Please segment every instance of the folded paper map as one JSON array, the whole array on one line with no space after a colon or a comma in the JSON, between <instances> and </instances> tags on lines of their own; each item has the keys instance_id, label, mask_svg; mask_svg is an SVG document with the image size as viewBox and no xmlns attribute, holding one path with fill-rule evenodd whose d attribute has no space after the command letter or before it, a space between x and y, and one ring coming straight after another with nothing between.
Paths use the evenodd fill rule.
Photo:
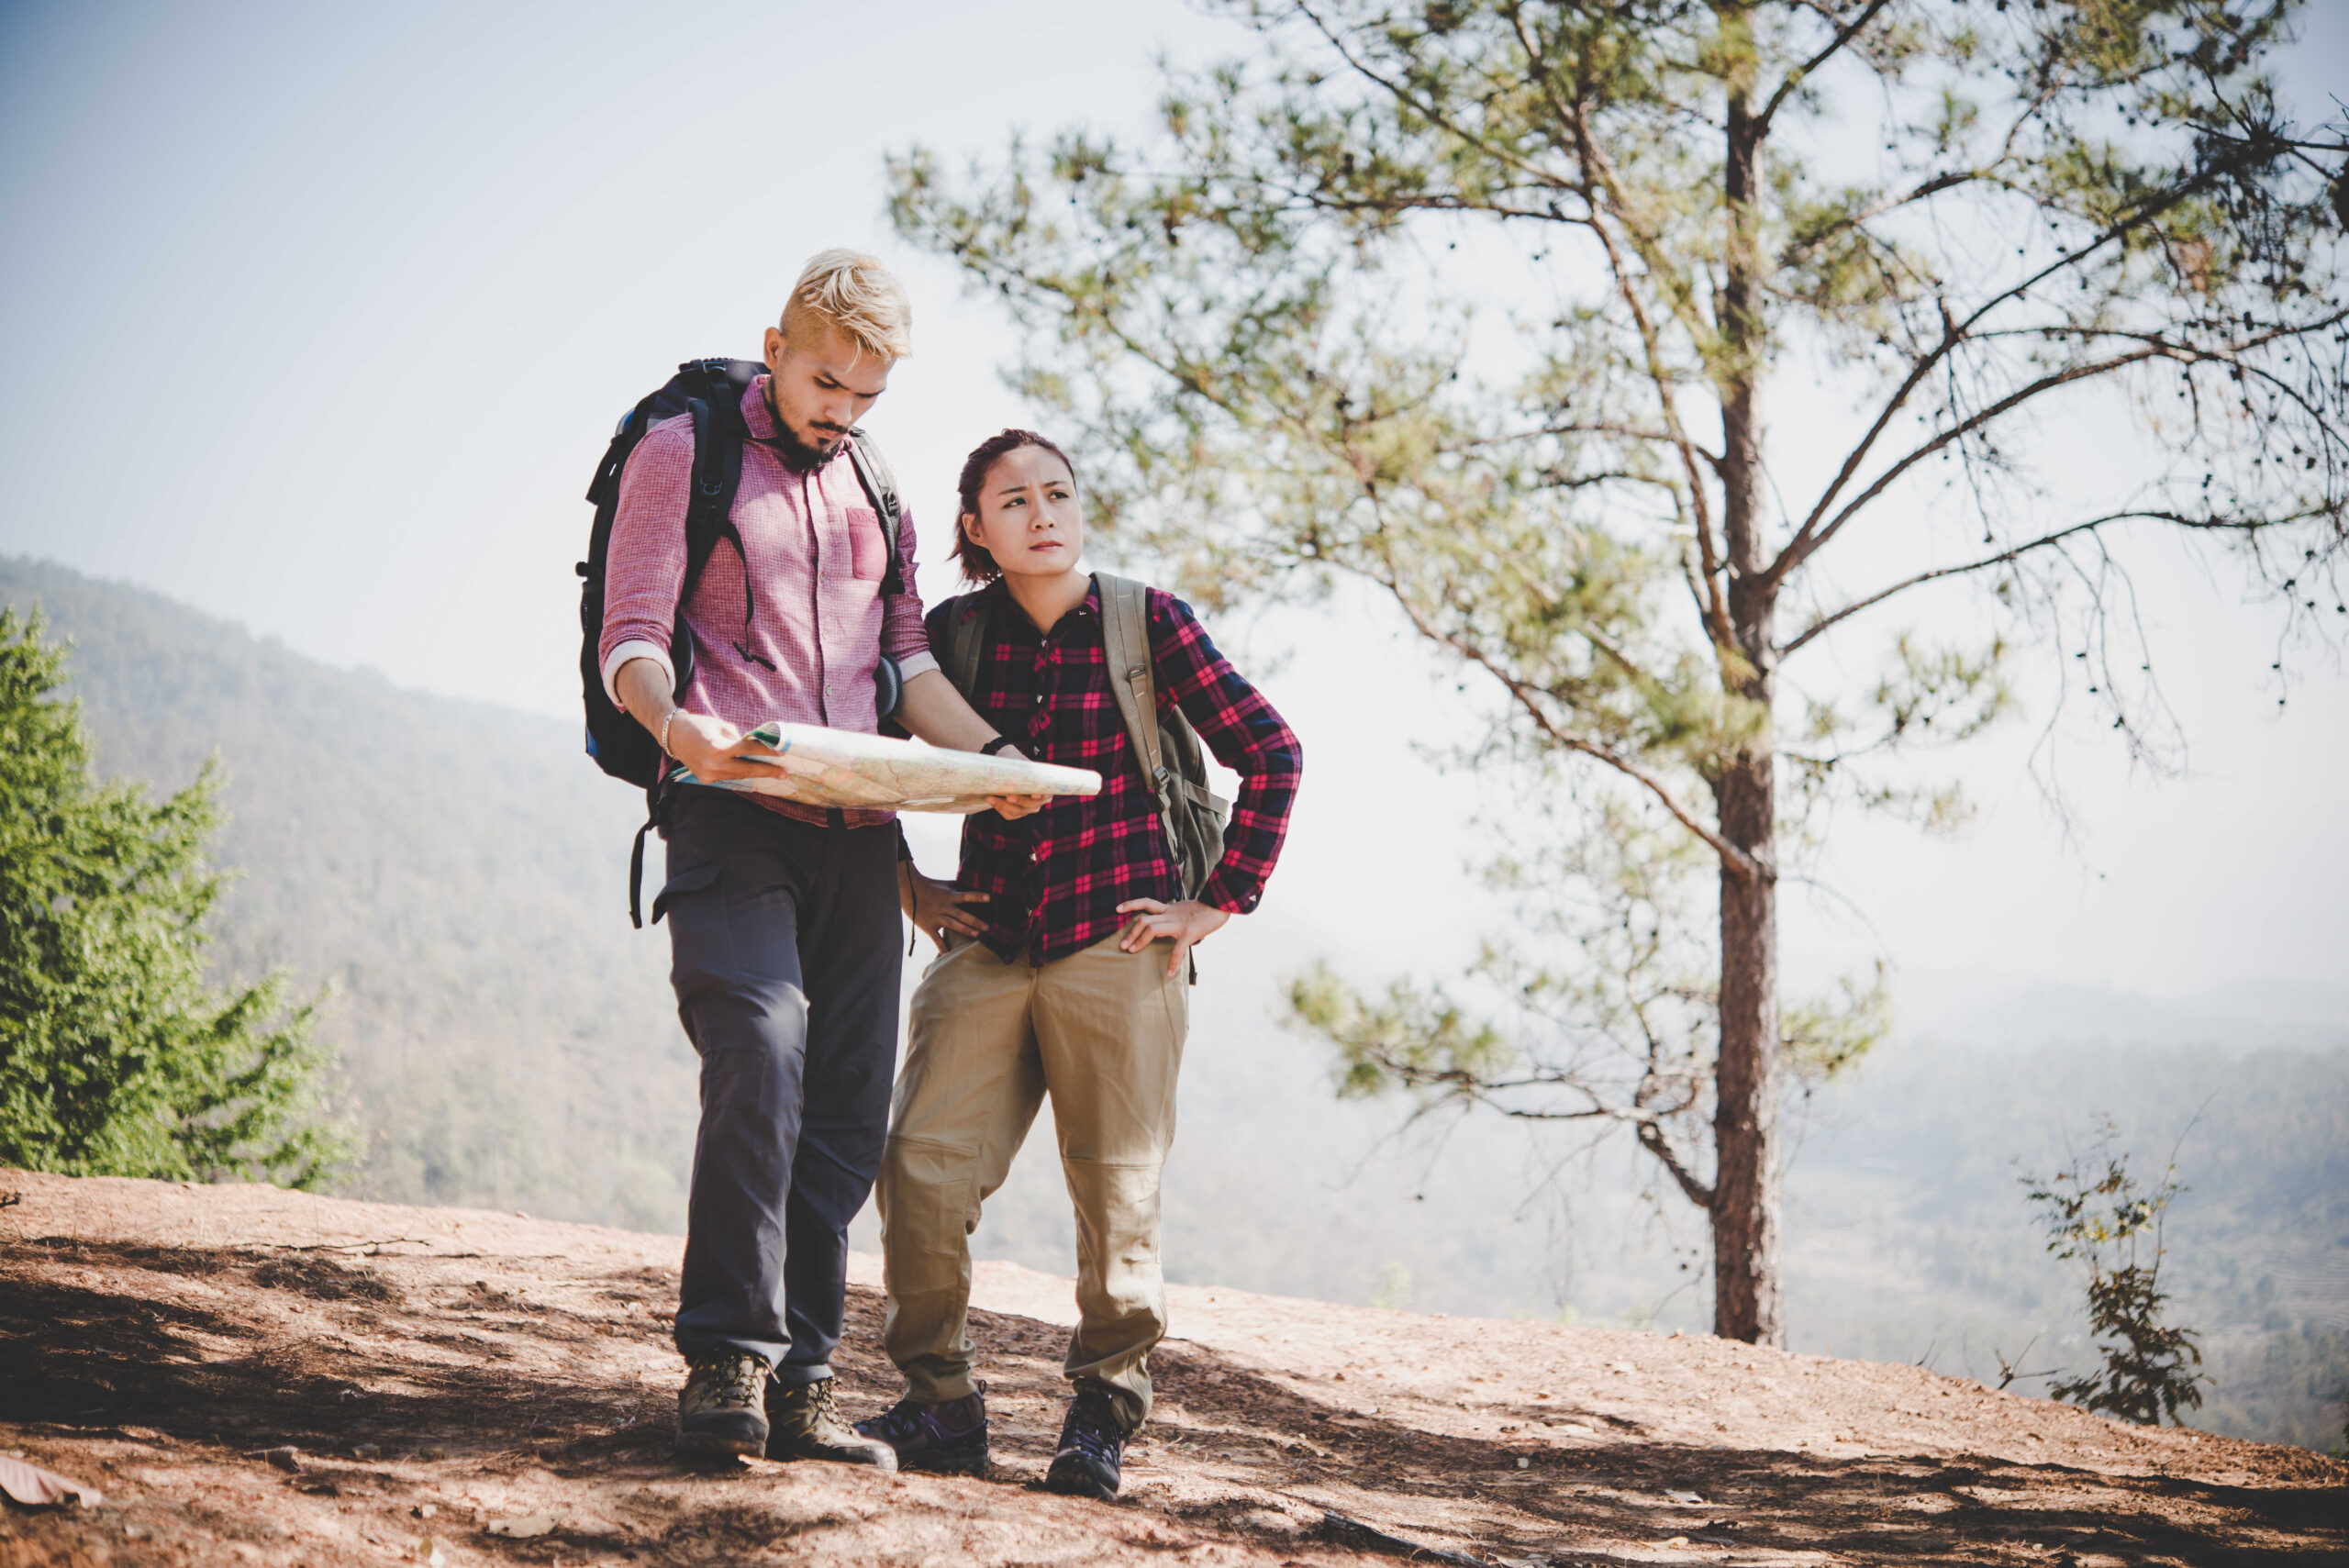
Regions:
<instances>
[{"instance_id":1,"label":"folded paper map","mask_svg":"<svg viewBox=\"0 0 2349 1568\"><path fill-rule=\"evenodd\" d=\"M773 764L774 776L744 780L702 781L680 766L672 772L672 780L781 797L811 806L968 814L986 808L990 795L1091 795L1100 792L1102 778L1092 771L935 748L907 740L778 721L760 726L746 737L756 745L742 755Z\"/></svg>"}]
</instances>

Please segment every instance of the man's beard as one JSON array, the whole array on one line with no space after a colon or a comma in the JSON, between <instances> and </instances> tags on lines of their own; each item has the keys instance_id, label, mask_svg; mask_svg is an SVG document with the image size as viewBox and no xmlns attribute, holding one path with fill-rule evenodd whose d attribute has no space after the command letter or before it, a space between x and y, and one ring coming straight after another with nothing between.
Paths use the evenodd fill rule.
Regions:
<instances>
[{"instance_id":1,"label":"man's beard","mask_svg":"<svg viewBox=\"0 0 2349 1568\"><path fill-rule=\"evenodd\" d=\"M778 420L775 437L763 443L771 448L790 470L800 473L810 473L823 466L838 455L843 438L835 437L827 447L811 446L802 441Z\"/></svg>"},{"instance_id":2,"label":"man's beard","mask_svg":"<svg viewBox=\"0 0 2349 1568\"><path fill-rule=\"evenodd\" d=\"M844 435L832 438L828 447L812 446L797 438L781 416L770 395L768 403L776 435L761 442L774 451L787 468L798 473L810 473L821 467L838 455Z\"/></svg>"}]
</instances>

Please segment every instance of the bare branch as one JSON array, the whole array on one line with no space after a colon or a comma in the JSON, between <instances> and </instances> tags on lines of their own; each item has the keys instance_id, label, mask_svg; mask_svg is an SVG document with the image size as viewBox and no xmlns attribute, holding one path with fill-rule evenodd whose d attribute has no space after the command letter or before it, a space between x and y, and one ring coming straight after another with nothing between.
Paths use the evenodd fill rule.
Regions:
<instances>
[{"instance_id":1,"label":"bare branch","mask_svg":"<svg viewBox=\"0 0 2349 1568\"><path fill-rule=\"evenodd\" d=\"M1789 72L1774 93L1769 101L1753 124L1753 132L1757 140L1766 137L1776 113L1809 76L1842 50L1884 9L1890 0L1870 0L1860 13L1838 29L1832 39L1816 54Z\"/></svg>"},{"instance_id":2,"label":"bare branch","mask_svg":"<svg viewBox=\"0 0 2349 1568\"><path fill-rule=\"evenodd\" d=\"M1888 466L1814 534L1809 521L1773 564L1767 575L1776 578L1824 545L1850 520L1913 466L1955 440L2047 393L2081 380L2091 379L2153 358L2170 357L2166 350L2147 347L2133 352L2078 364L2034 381L1940 432Z\"/></svg>"},{"instance_id":3,"label":"bare branch","mask_svg":"<svg viewBox=\"0 0 2349 1568\"><path fill-rule=\"evenodd\" d=\"M1543 436L1603 435L1627 439L1678 447L1691 444L1696 455L1710 467L1718 467L1720 459L1709 450L1688 443L1686 435L1670 429L1658 430L1638 426L1609 422L1567 422L1537 427L1530 429L1478 439L1466 445L1494 445L1536 439Z\"/></svg>"},{"instance_id":4,"label":"bare branch","mask_svg":"<svg viewBox=\"0 0 2349 1568\"><path fill-rule=\"evenodd\" d=\"M1799 528L1764 576L1776 583L1803 562L1855 511L1850 505L1821 530L1821 519L1866 460L1880 437L1914 392L1971 335L1976 325L2053 276L2072 269L2185 200L2202 182L2196 181L2176 187L2137 207L2129 217L2112 223L2090 243L2060 253L2057 259L2006 289L1986 299L1961 322L1954 320L1942 304L1943 337L1929 353L1917 361L1847 457ZM2003 413L2028 398L2005 399L1995 411ZM1879 494L1887 481L1881 477L1867 495ZM2134 360L2120 360L2099 369L2112 369ZM1920 455L1912 453L1903 468Z\"/></svg>"},{"instance_id":5,"label":"bare branch","mask_svg":"<svg viewBox=\"0 0 2349 1568\"><path fill-rule=\"evenodd\" d=\"M1782 254L1782 261L1801 257L1836 235L1917 202L1987 176L1980 169L1946 172L1923 182L1900 195L1892 196L1859 211L1848 214L1787 248Z\"/></svg>"},{"instance_id":6,"label":"bare branch","mask_svg":"<svg viewBox=\"0 0 2349 1568\"><path fill-rule=\"evenodd\" d=\"M1680 482L1670 478L1622 470L1599 470L1572 473L1553 468L1543 470L1539 476L1539 487L1558 490L1576 490L1609 484L1639 484L1663 489L1674 497L1676 511L1681 510L1682 488ZM1701 612L1703 601L1700 594L1696 600ZM1690 586L1695 587L1694 575L1690 573Z\"/></svg>"},{"instance_id":7,"label":"bare branch","mask_svg":"<svg viewBox=\"0 0 2349 1568\"><path fill-rule=\"evenodd\" d=\"M2088 533L2110 524L2127 520L2159 520L2191 528L2249 532L2269 525L2266 522L2233 522L2157 509L2138 509L2117 512L2067 526L2050 534L1971 562L1917 573L1820 617L1778 650L1782 657L1789 655L1833 626L1909 589L1940 579L1965 574L2012 561L2079 534ZM2294 522L2313 513L2268 521Z\"/></svg>"},{"instance_id":8,"label":"bare branch","mask_svg":"<svg viewBox=\"0 0 2349 1568\"><path fill-rule=\"evenodd\" d=\"M1671 1148L1657 1123L1652 1119L1641 1118L1635 1122L1635 1135L1641 1147L1660 1161L1690 1202L1709 1213L1714 1204L1714 1189L1697 1179Z\"/></svg>"}]
</instances>

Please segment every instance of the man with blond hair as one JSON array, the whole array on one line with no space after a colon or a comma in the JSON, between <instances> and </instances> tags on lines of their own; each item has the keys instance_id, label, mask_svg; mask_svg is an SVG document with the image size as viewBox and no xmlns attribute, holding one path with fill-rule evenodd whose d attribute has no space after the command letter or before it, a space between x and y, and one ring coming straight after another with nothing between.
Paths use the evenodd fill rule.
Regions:
<instances>
[{"instance_id":1,"label":"man with blond hair","mask_svg":"<svg viewBox=\"0 0 2349 1568\"><path fill-rule=\"evenodd\" d=\"M841 1332L848 1226L869 1195L883 1151L897 1030L900 836L888 811L827 809L683 781L671 785L661 807L668 863L652 917L668 919L679 1015L700 1060L700 1107L675 1341L690 1364L676 1430L679 1453L827 1459L895 1468L893 1451L852 1430L837 1411L829 1359ZM764 341L765 370L740 397L741 462L728 538L685 593L695 434L690 416L666 420L645 433L622 471L609 543L599 657L607 692L694 782L749 778L767 770L744 757L746 731L773 718L869 733L877 729L875 667L886 652L905 677L897 720L932 745L994 752L1009 745L958 695L928 651L909 528L892 532L853 462L854 427L910 348L910 309L902 286L876 257L834 249L810 260ZM681 626L697 652L682 690L670 648ZM997 810L1025 816L1037 803L1007 798Z\"/></svg>"}]
</instances>

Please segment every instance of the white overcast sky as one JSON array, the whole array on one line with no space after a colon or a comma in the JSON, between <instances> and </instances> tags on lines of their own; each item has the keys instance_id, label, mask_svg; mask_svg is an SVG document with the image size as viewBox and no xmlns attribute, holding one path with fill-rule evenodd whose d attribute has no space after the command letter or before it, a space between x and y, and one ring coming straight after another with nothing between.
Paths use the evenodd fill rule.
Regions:
<instances>
[{"instance_id":1,"label":"white overcast sky","mask_svg":"<svg viewBox=\"0 0 2349 1568\"><path fill-rule=\"evenodd\" d=\"M805 256L827 244L865 244L895 258L916 295L918 346L869 423L902 468L934 563L960 453L1022 412L995 379L1011 339L986 301L963 298L952 271L896 243L880 213L882 153L918 139L959 156L998 152L1013 128L1137 127L1153 99L1152 53L1201 60L1245 35L1159 0L829 6L792 4L137 5L0 5L0 547L154 587L335 664L373 666L413 687L575 717L575 560L588 518L579 493L618 413L685 356L751 351ZM2143 578L2166 684L2191 745L2185 778L2155 780L2080 728L2062 752L2080 830L2067 838L2025 773L2043 706L1959 763L1983 815L1954 842L1846 817L1822 872L1834 895L1787 899L1786 946L1798 984L1887 956L1918 1021L1982 988L2046 979L2176 996L2243 981L2341 981L2349 947L2349 685L2329 656L2308 657L2280 714L2269 670L2274 629L2231 573L2164 558ZM1447 683L1372 612L1285 613L1217 628L1306 735L1311 774L1288 859L1253 929L1286 954L1333 953L1364 976L1464 951L1483 911L1462 874L1464 795L1406 750L1411 739L1451 734ZM2303 96L2348 79L2342 0L2324 0L2291 69ZM1768 407L1781 429L1806 417L1799 387L1776 387ZM918 840L934 864L947 840L935 824Z\"/></svg>"}]
</instances>

